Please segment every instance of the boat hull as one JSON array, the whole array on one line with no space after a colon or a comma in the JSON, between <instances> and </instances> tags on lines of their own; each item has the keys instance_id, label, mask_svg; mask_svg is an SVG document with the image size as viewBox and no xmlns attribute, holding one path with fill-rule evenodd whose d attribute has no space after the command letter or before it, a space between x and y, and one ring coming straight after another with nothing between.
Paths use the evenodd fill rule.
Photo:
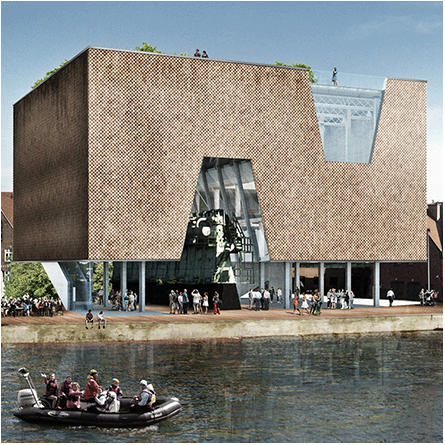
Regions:
<instances>
[{"instance_id":1,"label":"boat hull","mask_svg":"<svg viewBox=\"0 0 445 445\"><path fill-rule=\"evenodd\" d=\"M163 400L159 400L152 411L141 413L135 413L127 411L122 411L118 413L103 413L80 410L63 410L44 408L38 408L34 407L21 409L14 413L15 416L29 423L85 426L92 426L112 428L131 428L147 426L161 421L178 414L181 410L181 406L179 402L175 397Z\"/></svg>"}]
</instances>

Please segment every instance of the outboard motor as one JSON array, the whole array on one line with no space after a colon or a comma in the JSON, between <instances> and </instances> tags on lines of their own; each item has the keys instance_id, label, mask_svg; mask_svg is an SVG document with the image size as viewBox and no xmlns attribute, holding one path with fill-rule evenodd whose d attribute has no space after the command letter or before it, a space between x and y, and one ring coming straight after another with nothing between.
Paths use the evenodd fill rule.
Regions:
<instances>
[{"instance_id":1,"label":"outboard motor","mask_svg":"<svg viewBox=\"0 0 445 445\"><path fill-rule=\"evenodd\" d=\"M26 380L30 388L19 390L17 400L20 407L21 408L37 407L42 408L44 407L38 396L35 388L29 375L29 371L25 368L20 368L17 373Z\"/></svg>"},{"instance_id":2,"label":"outboard motor","mask_svg":"<svg viewBox=\"0 0 445 445\"><path fill-rule=\"evenodd\" d=\"M35 406L42 407L43 407L38 398L38 397L37 393L35 389L23 389L18 392L17 401L21 409L22 408L27 408Z\"/></svg>"}]
</instances>

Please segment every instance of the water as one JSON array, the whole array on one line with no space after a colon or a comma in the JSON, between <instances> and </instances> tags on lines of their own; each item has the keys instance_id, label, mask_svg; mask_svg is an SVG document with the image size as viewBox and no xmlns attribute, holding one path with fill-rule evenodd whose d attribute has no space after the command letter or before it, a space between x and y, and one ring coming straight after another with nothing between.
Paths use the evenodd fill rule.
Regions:
<instances>
[{"instance_id":1,"label":"water","mask_svg":"<svg viewBox=\"0 0 445 445\"><path fill-rule=\"evenodd\" d=\"M82 344L19 345L2 347L2 442L347 442L443 442L443 340L441 332L408 333L269 338L148 343L114 342L90 345ZM16 406L17 390L26 387L15 371L22 366L27 366L39 391L44 389L40 373L55 371L60 384L69 373L84 386L90 368L99 370L99 379L104 385L119 377L125 396L136 394L140 378L151 380L160 394L178 396L184 408L179 415L157 425L141 429L116 429L51 427L28 424L12 416Z\"/></svg>"}]
</instances>

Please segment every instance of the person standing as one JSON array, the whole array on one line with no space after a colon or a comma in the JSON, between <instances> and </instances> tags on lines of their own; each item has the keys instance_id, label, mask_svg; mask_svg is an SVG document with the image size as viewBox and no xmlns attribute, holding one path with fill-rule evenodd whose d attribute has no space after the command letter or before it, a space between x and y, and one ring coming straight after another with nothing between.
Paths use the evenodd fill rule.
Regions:
<instances>
[{"instance_id":1,"label":"person standing","mask_svg":"<svg viewBox=\"0 0 445 445\"><path fill-rule=\"evenodd\" d=\"M266 289L265 289L263 294L264 304L264 310L268 311L269 310L270 298L270 292Z\"/></svg>"},{"instance_id":2,"label":"person standing","mask_svg":"<svg viewBox=\"0 0 445 445\"><path fill-rule=\"evenodd\" d=\"M169 300L170 314L174 314L175 312L174 299L175 301L175 293L172 289L171 292L169 294Z\"/></svg>"},{"instance_id":3,"label":"person standing","mask_svg":"<svg viewBox=\"0 0 445 445\"><path fill-rule=\"evenodd\" d=\"M280 286L277 290L277 302L281 302L282 300L282 290Z\"/></svg>"},{"instance_id":4,"label":"person standing","mask_svg":"<svg viewBox=\"0 0 445 445\"><path fill-rule=\"evenodd\" d=\"M178 297L178 304L179 308L178 310L178 314L183 314L183 293L181 292L179 292Z\"/></svg>"},{"instance_id":5,"label":"person standing","mask_svg":"<svg viewBox=\"0 0 445 445\"><path fill-rule=\"evenodd\" d=\"M332 78L332 82L334 86L338 86L337 80L337 76L338 72L336 67L334 67Z\"/></svg>"},{"instance_id":6,"label":"person standing","mask_svg":"<svg viewBox=\"0 0 445 445\"><path fill-rule=\"evenodd\" d=\"M299 300L298 293L297 291L293 293L293 313L295 316L296 312L297 310L299 314L299 315L303 315L302 314L298 306L299 304Z\"/></svg>"},{"instance_id":7,"label":"person standing","mask_svg":"<svg viewBox=\"0 0 445 445\"><path fill-rule=\"evenodd\" d=\"M201 54L199 53L199 49L196 49L195 54L194 52L194 57L201 57Z\"/></svg>"},{"instance_id":8,"label":"person standing","mask_svg":"<svg viewBox=\"0 0 445 445\"><path fill-rule=\"evenodd\" d=\"M213 298L213 311L214 315L219 314L220 314L219 293L218 295L218 292L215 292Z\"/></svg>"},{"instance_id":9,"label":"person standing","mask_svg":"<svg viewBox=\"0 0 445 445\"><path fill-rule=\"evenodd\" d=\"M420 305L422 306L424 305L425 293L423 287L419 293Z\"/></svg>"},{"instance_id":10,"label":"person standing","mask_svg":"<svg viewBox=\"0 0 445 445\"><path fill-rule=\"evenodd\" d=\"M269 292L270 292L270 300L272 304L273 302L275 294L275 291L273 286L272 286Z\"/></svg>"},{"instance_id":11,"label":"person standing","mask_svg":"<svg viewBox=\"0 0 445 445\"><path fill-rule=\"evenodd\" d=\"M207 51L203 50L202 57L203 58L209 58L209 57L206 52Z\"/></svg>"},{"instance_id":12,"label":"person standing","mask_svg":"<svg viewBox=\"0 0 445 445\"><path fill-rule=\"evenodd\" d=\"M183 296L183 308L184 314L186 314L188 313L189 297L188 299L187 289L184 289Z\"/></svg>"},{"instance_id":13,"label":"person standing","mask_svg":"<svg viewBox=\"0 0 445 445\"><path fill-rule=\"evenodd\" d=\"M209 297L208 292L204 292L203 300L202 304L203 312L201 313L206 314L207 314L209 305Z\"/></svg>"},{"instance_id":14,"label":"person standing","mask_svg":"<svg viewBox=\"0 0 445 445\"><path fill-rule=\"evenodd\" d=\"M253 291L251 288L248 293L249 305L248 310L251 311L252 309L253 295Z\"/></svg>"},{"instance_id":15,"label":"person standing","mask_svg":"<svg viewBox=\"0 0 445 445\"><path fill-rule=\"evenodd\" d=\"M395 298L395 295L392 289L389 289L387 293L387 297L389 301L389 306L392 307L393 302Z\"/></svg>"},{"instance_id":16,"label":"person standing","mask_svg":"<svg viewBox=\"0 0 445 445\"><path fill-rule=\"evenodd\" d=\"M255 289L253 293L253 302L255 306L255 310L258 311L260 310L261 300L261 294L258 289Z\"/></svg>"},{"instance_id":17,"label":"person standing","mask_svg":"<svg viewBox=\"0 0 445 445\"><path fill-rule=\"evenodd\" d=\"M196 289L195 288L192 292L194 314L199 314L200 310L200 304L201 296L198 290Z\"/></svg>"},{"instance_id":18,"label":"person standing","mask_svg":"<svg viewBox=\"0 0 445 445\"><path fill-rule=\"evenodd\" d=\"M355 295L351 289L349 292L349 309L353 309L353 303Z\"/></svg>"}]
</instances>

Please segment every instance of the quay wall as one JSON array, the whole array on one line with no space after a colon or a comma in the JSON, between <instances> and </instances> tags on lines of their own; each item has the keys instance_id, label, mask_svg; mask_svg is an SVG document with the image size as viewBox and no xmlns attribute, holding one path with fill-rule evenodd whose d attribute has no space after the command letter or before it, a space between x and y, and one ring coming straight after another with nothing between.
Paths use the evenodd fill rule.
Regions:
<instances>
[{"instance_id":1,"label":"quay wall","mask_svg":"<svg viewBox=\"0 0 445 445\"><path fill-rule=\"evenodd\" d=\"M109 322L106 329L85 330L82 323L69 323L61 325L48 324L44 325L6 325L1 327L2 344L27 343L118 341L143 341L232 338L253 337L297 336L327 334L346 334L437 330L443 329L443 314L430 314L419 315L359 317L355 318L307 319L294 318L287 320L254 320L203 322L135 322L131 323L121 322Z\"/></svg>"}]
</instances>

